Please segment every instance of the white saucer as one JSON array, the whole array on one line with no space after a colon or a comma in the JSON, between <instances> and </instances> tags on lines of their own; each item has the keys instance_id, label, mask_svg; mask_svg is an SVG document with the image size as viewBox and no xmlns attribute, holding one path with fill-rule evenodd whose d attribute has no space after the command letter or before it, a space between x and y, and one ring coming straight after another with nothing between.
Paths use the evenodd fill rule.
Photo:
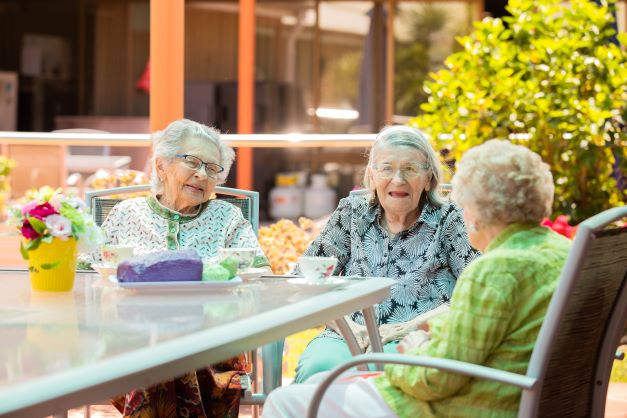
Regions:
<instances>
[{"instance_id":1,"label":"white saucer","mask_svg":"<svg viewBox=\"0 0 627 418\"><path fill-rule=\"evenodd\" d=\"M268 270L264 268L248 268L248 269L241 271L239 271L237 275L242 278L245 282L257 279L268 272Z\"/></svg>"},{"instance_id":2,"label":"white saucer","mask_svg":"<svg viewBox=\"0 0 627 418\"><path fill-rule=\"evenodd\" d=\"M317 291L328 290L336 288L344 285L350 282L342 277L329 277L328 279L320 280L312 280L305 278L292 278L287 280L287 283L291 285L299 288L299 290L308 290Z\"/></svg>"}]
</instances>

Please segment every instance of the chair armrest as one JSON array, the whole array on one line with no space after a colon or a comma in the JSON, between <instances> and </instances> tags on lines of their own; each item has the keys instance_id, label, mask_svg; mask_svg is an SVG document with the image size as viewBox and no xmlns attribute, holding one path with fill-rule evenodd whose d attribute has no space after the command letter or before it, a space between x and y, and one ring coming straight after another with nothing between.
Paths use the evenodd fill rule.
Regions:
<instances>
[{"instance_id":1,"label":"chair armrest","mask_svg":"<svg viewBox=\"0 0 627 418\"><path fill-rule=\"evenodd\" d=\"M322 381L316 390L310 404L307 416L309 418L316 418L322 398L330 385L342 374L346 371L358 365L366 363L382 364L387 363L436 368L455 373L491 380L529 390L533 389L536 384L537 379L527 376L491 368L485 366L468 363L456 360L423 356L416 356L397 354L366 354L357 356L332 370L328 376Z\"/></svg>"}]
</instances>

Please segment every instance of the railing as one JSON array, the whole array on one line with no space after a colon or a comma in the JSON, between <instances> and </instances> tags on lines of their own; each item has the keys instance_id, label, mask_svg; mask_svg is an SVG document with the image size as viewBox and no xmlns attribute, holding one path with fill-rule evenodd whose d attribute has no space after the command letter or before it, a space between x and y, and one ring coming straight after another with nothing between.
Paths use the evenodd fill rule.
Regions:
<instances>
[{"instance_id":1,"label":"railing","mask_svg":"<svg viewBox=\"0 0 627 418\"><path fill-rule=\"evenodd\" d=\"M236 147L266 148L273 147L300 147L304 148L321 147L370 147L376 138L376 134L222 134L222 138L229 146ZM0 144L47 145L96 146L112 146L147 147L151 146L150 134L88 133L70 133L20 132L0 131Z\"/></svg>"}]
</instances>

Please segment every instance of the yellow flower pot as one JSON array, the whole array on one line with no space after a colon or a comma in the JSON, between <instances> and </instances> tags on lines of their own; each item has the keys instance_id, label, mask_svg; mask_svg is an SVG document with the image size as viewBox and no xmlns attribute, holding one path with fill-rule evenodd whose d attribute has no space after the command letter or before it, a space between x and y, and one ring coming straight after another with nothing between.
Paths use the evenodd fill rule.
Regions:
<instances>
[{"instance_id":1,"label":"yellow flower pot","mask_svg":"<svg viewBox=\"0 0 627 418\"><path fill-rule=\"evenodd\" d=\"M36 250L28 251L29 261L29 267L32 290L39 291L61 292L68 291L72 291L77 261L77 244L75 238L69 238L65 241L55 237L51 243L46 243L42 242Z\"/></svg>"}]
</instances>

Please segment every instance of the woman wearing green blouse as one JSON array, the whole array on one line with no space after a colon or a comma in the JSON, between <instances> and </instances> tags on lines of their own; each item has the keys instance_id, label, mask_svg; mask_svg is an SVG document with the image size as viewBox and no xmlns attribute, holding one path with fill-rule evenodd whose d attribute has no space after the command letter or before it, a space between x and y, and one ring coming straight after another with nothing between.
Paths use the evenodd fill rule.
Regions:
<instances>
[{"instance_id":1,"label":"woman wearing green blouse","mask_svg":"<svg viewBox=\"0 0 627 418\"><path fill-rule=\"evenodd\" d=\"M433 319L423 329L409 334L399 345L399 351L412 355L424 355L454 359L518 373L525 373L533 347L570 246L569 240L540 225L541 220L550 214L554 191L551 172L540 156L521 146L514 145L506 141L492 140L468 151L459 162L453 182L453 199L462 207L471 245L485 254L469 264L459 278L453 293L449 310ZM340 380L331 387L323 399L319 416L351 417L516 417L521 394L517 388L435 369L411 366L387 365L384 373L377 376L357 374ZM264 407L264 417L295 417L304 416L320 376L316 375L302 385L295 385L272 392Z\"/></svg>"}]
</instances>

